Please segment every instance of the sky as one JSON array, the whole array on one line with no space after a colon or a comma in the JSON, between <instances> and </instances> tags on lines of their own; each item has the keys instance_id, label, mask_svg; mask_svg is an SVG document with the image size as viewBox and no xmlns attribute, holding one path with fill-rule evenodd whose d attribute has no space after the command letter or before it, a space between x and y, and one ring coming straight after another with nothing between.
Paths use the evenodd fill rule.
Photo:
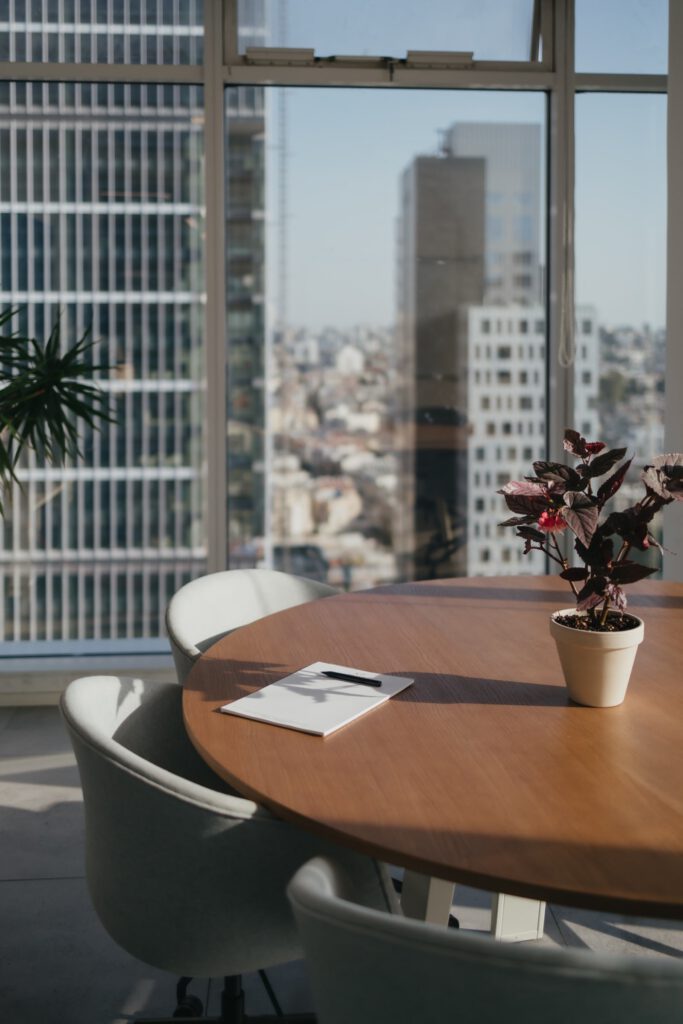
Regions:
<instances>
[{"instance_id":1,"label":"sky","mask_svg":"<svg viewBox=\"0 0 683 1024\"><path fill-rule=\"evenodd\" d=\"M543 93L413 90L285 89L286 145L286 306L289 323L317 329L329 325L344 329L359 323L391 324L395 313L396 224L400 175L416 155L438 153L439 133L457 121L538 123L545 129L546 101ZM663 326L665 309L666 101L662 95L583 94L577 98L576 121L576 301L596 305L601 323ZM475 49L475 56L498 58L515 55L524 44L523 34L514 31L528 16L531 0L425 0L414 25L381 14L398 9L390 0L345 0L346 19L331 20L329 0L288 0L287 45L314 45L317 53L404 53L406 48ZM607 71L662 72L666 70L665 0L577 0L577 67L588 72L601 65ZM281 114L282 89L269 90L268 175L269 295L277 295L278 211L280 148L272 129ZM425 10L433 8L441 26L448 10L466 46L429 35ZM393 34L380 38L367 23L369 9L376 23L391 26ZM477 52L477 40L487 38L488 53Z\"/></svg>"}]
</instances>

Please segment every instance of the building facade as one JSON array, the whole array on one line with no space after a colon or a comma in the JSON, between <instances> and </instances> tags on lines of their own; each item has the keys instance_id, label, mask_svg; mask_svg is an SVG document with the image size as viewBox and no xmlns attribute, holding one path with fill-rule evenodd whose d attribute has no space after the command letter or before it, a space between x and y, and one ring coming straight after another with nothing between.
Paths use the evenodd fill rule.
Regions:
<instances>
[{"instance_id":1,"label":"building facade","mask_svg":"<svg viewBox=\"0 0 683 1024\"><path fill-rule=\"evenodd\" d=\"M497 490L510 480L530 474L532 461L543 458L547 448L547 361L541 237L541 133L539 125L462 123L451 126L444 134L440 155L416 157L404 174L399 239L399 333L406 384L399 403L404 436L395 536L403 575L414 578L545 570L539 556L525 557L512 532L497 526L506 517L504 504ZM577 313L576 371L582 384L576 399L577 428L591 438L597 434L598 334L595 310L585 309Z\"/></svg>"},{"instance_id":2,"label":"building facade","mask_svg":"<svg viewBox=\"0 0 683 1024\"><path fill-rule=\"evenodd\" d=\"M100 384L109 397L114 422L82 437L83 460L63 467L46 467L31 453L19 473L23 488L14 488L0 531L0 592L5 610L3 638L21 640L162 636L165 604L186 579L206 571L205 448L203 113L201 88L194 86L141 84L0 82L0 308L19 307L15 328L44 340L58 316L65 346L89 330ZM226 255L230 337L227 429L231 438L229 512L233 536L258 528L263 506L263 403L251 382L263 377L263 89L232 89L226 91ZM199 64L203 42L202 6L195 0L175 4L37 3L9 0L8 30L0 33L1 60Z\"/></svg>"}]
</instances>

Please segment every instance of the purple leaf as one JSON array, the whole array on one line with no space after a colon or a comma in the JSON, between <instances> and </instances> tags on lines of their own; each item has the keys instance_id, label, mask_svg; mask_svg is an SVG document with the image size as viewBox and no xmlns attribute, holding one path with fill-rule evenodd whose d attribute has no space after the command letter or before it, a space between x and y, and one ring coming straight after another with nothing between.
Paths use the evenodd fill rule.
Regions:
<instances>
[{"instance_id":1,"label":"purple leaf","mask_svg":"<svg viewBox=\"0 0 683 1024\"><path fill-rule=\"evenodd\" d=\"M533 462L533 469L537 476L542 480L551 482L555 485L554 489L556 493L560 493L568 488L573 489L578 489L581 485L581 479L575 469L562 463L542 461ZM556 486L561 485L560 489Z\"/></svg>"},{"instance_id":2,"label":"purple leaf","mask_svg":"<svg viewBox=\"0 0 683 1024\"><path fill-rule=\"evenodd\" d=\"M568 581L577 582L585 580L588 578L588 570L584 567L570 567L559 574L561 578Z\"/></svg>"},{"instance_id":3,"label":"purple leaf","mask_svg":"<svg viewBox=\"0 0 683 1024\"><path fill-rule=\"evenodd\" d=\"M533 515L523 515L525 516L512 517L498 524L498 526L505 527L514 526L531 525L537 521L537 517Z\"/></svg>"},{"instance_id":4,"label":"purple leaf","mask_svg":"<svg viewBox=\"0 0 683 1024\"><path fill-rule=\"evenodd\" d=\"M606 445L602 442L589 442L576 431L567 428L564 435L563 448L573 454L578 458L585 459L600 452Z\"/></svg>"},{"instance_id":5,"label":"purple leaf","mask_svg":"<svg viewBox=\"0 0 683 1024\"><path fill-rule=\"evenodd\" d=\"M586 475L591 479L601 476L613 468L624 456L627 450L626 448L619 448L610 450L595 457L586 469Z\"/></svg>"},{"instance_id":6,"label":"purple leaf","mask_svg":"<svg viewBox=\"0 0 683 1024\"><path fill-rule=\"evenodd\" d=\"M506 485L499 491L504 497L510 511L525 516L532 516L535 520L550 504L545 488L541 485L527 481L512 481Z\"/></svg>"},{"instance_id":7,"label":"purple leaf","mask_svg":"<svg viewBox=\"0 0 683 1024\"><path fill-rule=\"evenodd\" d=\"M534 540L542 544L545 544L546 536L543 532L530 526L521 526L517 531L517 536L531 540Z\"/></svg>"},{"instance_id":8,"label":"purple leaf","mask_svg":"<svg viewBox=\"0 0 683 1024\"><path fill-rule=\"evenodd\" d=\"M670 453L655 457L651 465L646 465L640 477L647 488L665 501L678 500L683 500L683 453Z\"/></svg>"},{"instance_id":9,"label":"purple leaf","mask_svg":"<svg viewBox=\"0 0 683 1024\"><path fill-rule=\"evenodd\" d=\"M591 577L579 593L577 597L577 610L587 610L596 606L601 603L604 599L605 590L608 582L604 577Z\"/></svg>"},{"instance_id":10,"label":"purple leaf","mask_svg":"<svg viewBox=\"0 0 683 1024\"><path fill-rule=\"evenodd\" d=\"M525 495L529 496L540 495L545 495L546 489L543 484L530 480L525 480L521 481L511 481L503 486L498 493L505 495Z\"/></svg>"},{"instance_id":11,"label":"purple leaf","mask_svg":"<svg viewBox=\"0 0 683 1024\"><path fill-rule=\"evenodd\" d=\"M614 583L623 584L627 584L635 582L648 576L657 571L656 568L628 561L624 561L614 566L610 573L611 578Z\"/></svg>"},{"instance_id":12,"label":"purple leaf","mask_svg":"<svg viewBox=\"0 0 683 1024\"><path fill-rule=\"evenodd\" d=\"M624 611L627 605L627 599L624 592L620 586L613 584L609 584L605 589L605 596L609 601L610 605L612 605L620 611Z\"/></svg>"},{"instance_id":13,"label":"purple leaf","mask_svg":"<svg viewBox=\"0 0 683 1024\"><path fill-rule=\"evenodd\" d=\"M633 459L629 459L623 463L615 473L611 476L599 487L596 497L600 508L618 491L622 484L629 467Z\"/></svg>"},{"instance_id":14,"label":"purple leaf","mask_svg":"<svg viewBox=\"0 0 683 1024\"><path fill-rule=\"evenodd\" d=\"M586 495L580 492L567 492L564 497L566 507L564 511L564 518L567 524L584 546L588 547L598 524L599 509L595 503Z\"/></svg>"}]
</instances>

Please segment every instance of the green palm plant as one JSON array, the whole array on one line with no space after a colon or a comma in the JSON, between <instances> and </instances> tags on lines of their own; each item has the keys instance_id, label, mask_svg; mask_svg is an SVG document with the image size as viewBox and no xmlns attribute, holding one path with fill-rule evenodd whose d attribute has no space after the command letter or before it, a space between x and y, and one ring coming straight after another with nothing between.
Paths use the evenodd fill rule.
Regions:
<instances>
[{"instance_id":1,"label":"green palm plant","mask_svg":"<svg viewBox=\"0 0 683 1024\"><path fill-rule=\"evenodd\" d=\"M87 357L94 343L89 337L89 330L66 352L61 352L61 325L58 317L45 344L18 332L0 335L0 514L3 513L2 493L14 482L18 482L17 467L21 454L30 447L49 463L62 463L68 457L81 456L79 430L81 421L96 430L103 421L113 421L107 407L108 396L89 380L95 370L107 370L107 366L93 365ZM15 308L0 312L0 332L21 311Z\"/></svg>"}]
</instances>

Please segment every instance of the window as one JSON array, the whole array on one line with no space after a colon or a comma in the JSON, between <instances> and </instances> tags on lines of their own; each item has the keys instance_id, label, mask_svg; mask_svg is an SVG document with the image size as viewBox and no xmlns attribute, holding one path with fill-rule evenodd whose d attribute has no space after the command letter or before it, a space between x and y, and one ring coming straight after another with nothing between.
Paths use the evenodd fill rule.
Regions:
<instances>
[{"instance_id":1,"label":"window","mask_svg":"<svg viewBox=\"0 0 683 1024\"><path fill-rule=\"evenodd\" d=\"M352 587L393 579L474 572L481 563L544 571L530 559L504 557L495 529L500 501L474 498L487 548L471 543L472 463L484 461L490 438L525 439L524 457L545 457L546 419L640 447L661 427L664 395L665 80L638 82L638 76L666 73L666 5L660 0L576 0L576 98L552 65L554 46L534 30L532 0L496 0L494 18L485 18L471 0L420 5L353 2L342 19L331 5L305 0L289 7L286 40L272 0L184 0L173 3L36 3L30 10L40 29L27 33L13 0L0 42L0 61L31 66L0 81L0 305L27 304L27 328L44 336L61 303L66 331L80 333L91 321L99 352L114 368L105 381L120 421L84 439L85 462L49 474L32 455L21 469L27 484L4 520L0 576L15 605L7 637L160 635L165 595L207 567L300 564L304 572L346 585L339 563L347 545L353 546ZM559 351L564 251L549 281L546 250L572 199L557 192L558 139L547 136L547 90L566 101L576 121L576 272L576 351ZM220 35L220 7L239 13L239 37L228 40L224 67L203 47L203 17ZM435 567L427 545L461 529L467 542ZM475 70L425 58L414 50L471 51ZM314 48L317 60L285 65L264 47ZM68 68L90 62L106 63L107 81L84 82ZM503 445L494 478L519 474L514 446ZM221 115L204 106L203 82L225 86ZM567 4L548 0L555 25L562 34ZM567 373L575 375L574 408L563 407ZM599 73L618 75L604 91ZM549 222L548 194L560 205ZM346 52L366 61L328 60ZM218 473L202 477L207 456Z\"/></svg>"},{"instance_id":2,"label":"window","mask_svg":"<svg viewBox=\"0 0 683 1024\"><path fill-rule=\"evenodd\" d=\"M420 6L381 3L369 6L364 0L346 0L343 18L331 16L317 0L299 0L289 13L286 44L291 47L314 47L317 58L343 53L364 56L385 54L403 59L408 51L469 51L477 61L528 61L532 34L533 0L492 0L486 12L472 0L444 4L436 0L424 0ZM239 6L241 29L251 28L260 5L242 0ZM265 0L265 21L272 23L277 15L276 2ZM285 45L279 38L271 41L263 29L258 44ZM246 36L240 48L243 52L253 40ZM497 27L496 33L491 32L492 19Z\"/></svg>"},{"instance_id":3,"label":"window","mask_svg":"<svg viewBox=\"0 0 683 1024\"><path fill-rule=\"evenodd\" d=\"M666 451L664 437L665 341L666 219L663 198L666 186L666 97L655 95L586 95L578 96L576 104L576 226L577 320L580 325L575 364L576 420L589 428L587 433L614 446L627 445L641 465L656 452ZM626 160L633 129L647 142L647 161ZM639 195L639 201L633 204L626 222L620 215L619 190L613 191L617 173L623 194ZM598 229L604 239L599 259L594 255L590 234ZM623 123L628 109L629 128Z\"/></svg>"}]
</instances>

